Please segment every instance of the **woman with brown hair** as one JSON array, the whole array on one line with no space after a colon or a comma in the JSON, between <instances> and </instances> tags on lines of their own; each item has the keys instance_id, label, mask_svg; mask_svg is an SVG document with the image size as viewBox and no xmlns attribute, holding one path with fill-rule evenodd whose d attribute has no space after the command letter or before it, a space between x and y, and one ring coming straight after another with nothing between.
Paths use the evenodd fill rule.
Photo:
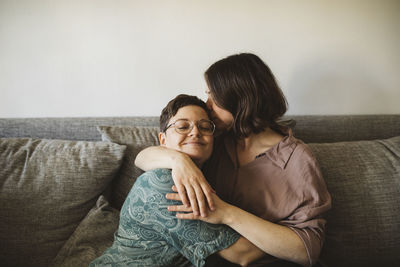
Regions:
<instances>
[{"instance_id":1,"label":"woman with brown hair","mask_svg":"<svg viewBox=\"0 0 400 267\"><path fill-rule=\"evenodd\" d=\"M206 180L202 173L188 157L177 151L160 147L147 148L138 155L135 164L141 168L147 170L159 167L171 168L177 194L168 194L168 198L182 201L184 205L170 206L169 210L178 212L177 217L181 219L202 220L207 222L228 225L266 254L254 263L257 267L287 261L310 266L315 263L321 250L324 238L325 220L322 215L331 207L331 199L316 161L307 145L295 138L289 128L282 125L277 121L286 113L287 104L284 96L268 66L256 55L245 53L230 56L211 65L205 73L208 98L207 105L211 112L212 118L219 132L214 144L213 155L203 168Z\"/></svg>"}]
</instances>

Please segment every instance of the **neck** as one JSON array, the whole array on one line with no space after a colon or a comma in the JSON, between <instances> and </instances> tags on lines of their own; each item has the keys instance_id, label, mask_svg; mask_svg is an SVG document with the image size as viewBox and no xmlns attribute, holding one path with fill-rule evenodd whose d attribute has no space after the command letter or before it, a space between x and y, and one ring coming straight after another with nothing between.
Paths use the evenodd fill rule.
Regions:
<instances>
[{"instance_id":1,"label":"neck","mask_svg":"<svg viewBox=\"0 0 400 267\"><path fill-rule=\"evenodd\" d=\"M264 130L264 131L257 134L253 134L246 138L238 140L237 144L237 148L243 151L261 150L264 151L280 142L283 137L282 135L281 135L269 128L268 128Z\"/></svg>"},{"instance_id":2,"label":"neck","mask_svg":"<svg viewBox=\"0 0 400 267\"><path fill-rule=\"evenodd\" d=\"M251 135L248 137L237 141L236 150L239 166L243 166L248 163L254 160L256 156L261 154L268 150L282 140L283 136L268 128L260 133Z\"/></svg>"}]
</instances>

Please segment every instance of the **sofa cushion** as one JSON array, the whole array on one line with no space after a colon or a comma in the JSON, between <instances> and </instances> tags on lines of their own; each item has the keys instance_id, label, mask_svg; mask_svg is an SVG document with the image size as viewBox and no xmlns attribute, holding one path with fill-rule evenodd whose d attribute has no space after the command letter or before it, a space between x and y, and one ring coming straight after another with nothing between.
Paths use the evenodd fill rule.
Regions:
<instances>
[{"instance_id":1,"label":"sofa cushion","mask_svg":"<svg viewBox=\"0 0 400 267\"><path fill-rule=\"evenodd\" d=\"M93 206L100 194L115 175L120 166L126 147L106 142L69 141L22 138L0 138L0 238L2 245L0 256L0 261L3 266L47 266L74 231L84 217Z\"/></svg>"},{"instance_id":2,"label":"sofa cushion","mask_svg":"<svg viewBox=\"0 0 400 267\"><path fill-rule=\"evenodd\" d=\"M384 140L344 142L325 144L309 144L318 161L329 191L332 197L332 208L327 215L327 224L326 241L320 257L321 262L330 266L393 266L400 261L400 165L400 136Z\"/></svg>"},{"instance_id":3,"label":"sofa cushion","mask_svg":"<svg viewBox=\"0 0 400 267\"><path fill-rule=\"evenodd\" d=\"M119 211L111 206L105 197L102 194L98 199L95 205L80 224L75 231L62 248L50 266L59 267L69 267L88 266L91 261L100 256L101 256L105 249L112 245L114 238L114 234L119 225Z\"/></svg>"},{"instance_id":4,"label":"sofa cushion","mask_svg":"<svg viewBox=\"0 0 400 267\"><path fill-rule=\"evenodd\" d=\"M150 146L159 145L158 137L159 127L151 127L107 126L99 126L98 129L101 134L102 140L116 143L122 145L126 145L127 149L125 155L118 177L113 181L112 188L112 196L110 200L113 206L120 210L131 188L137 177L141 175L144 172L133 164L138 153L145 148Z\"/></svg>"}]
</instances>

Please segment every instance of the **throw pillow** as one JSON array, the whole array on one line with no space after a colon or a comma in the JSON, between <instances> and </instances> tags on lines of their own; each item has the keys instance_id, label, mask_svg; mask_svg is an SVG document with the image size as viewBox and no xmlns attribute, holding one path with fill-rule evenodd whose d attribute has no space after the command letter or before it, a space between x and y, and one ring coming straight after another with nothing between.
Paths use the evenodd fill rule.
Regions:
<instances>
[{"instance_id":1,"label":"throw pillow","mask_svg":"<svg viewBox=\"0 0 400 267\"><path fill-rule=\"evenodd\" d=\"M51 261L95 203L98 197L115 175L120 166L126 147L107 142L70 141L21 138L0 138L0 238L2 245L0 252L0 263L5 266L47 266Z\"/></svg>"},{"instance_id":2,"label":"throw pillow","mask_svg":"<svg viewBox=\"0 0 400 267\"><path fill-rule=\"evenodd\" d=\"M119 225L119 211L112 207L110 205L105 197L102 194L98 199L95 205L89 212L83 221L79 225L75 231L59 252L51 265L55 267L67 267L88 266L91 261L100 256L101 256L105 249L112 245L114 238L114 234Z\"/></svg>"},{"instance_id":3,"label":"throw pillow","mask_svg":"<svg viewBox=\"0 0 400 267\"><path fill-rule=\"evenodd\" d=\"M99 126L98 130L101 134L102 140L116 143L122 145L126 145L127 149L125 155L120 171L117 177L113 182L112 187L112 195L110 200L113 206L120 210L131 188L137 177L141 175L144 172L133 164L138 153L145 148L151 146L159 145L158 137L159 127L110 126Z\"/></svg>"},{"instance_id":4,"label":"throw pillow","mask_svg":"<svg viewBox=\"0 0 400 267\"><path fill-rule=\"evenodd\" d=\"M332 197L332 208L327 215L327 227L325 244L319 260L325 264L335 266L393 266L400 261L399 249L400 245L400 192L400 136L384 140L343 142L319 144L309 144L318 161L329 191Z\"/></svg>"}]
</instances>

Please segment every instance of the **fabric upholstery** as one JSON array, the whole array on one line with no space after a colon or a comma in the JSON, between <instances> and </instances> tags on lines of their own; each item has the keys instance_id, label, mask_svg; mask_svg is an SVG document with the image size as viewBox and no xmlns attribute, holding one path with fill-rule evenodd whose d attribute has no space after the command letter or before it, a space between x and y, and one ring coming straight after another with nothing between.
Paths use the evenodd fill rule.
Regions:
<instances>
[{"instance_id":1,"label":"fabric upholstery","mask_svg":"<svg viewBox=\"0 0 400 267\"><path fill-rule=\"evenodd\" d=\"M113 181L112 190L112 197L111 201L113 206L120 209L135 181L135 180L144 172L134 165L135 158L140 151L149 146L159 145L158 139L159 127L140 127L118 126L99 126L98 129L101 134L102 140L116 143L122 145L126 145L127 149L125 155L118 177Z\"/></svg>"},{"instance_id":2,"label":"fabric upholstery","mask_svg":"<svg viewBox=\"0 0 400 267\"><path fill-rule=\"evenodd\" d=\"M377 170L366 170L350 164L366 161L364 152L352 153L356 142L329 144L334 142L363 140L384 139L400 135L400 113L390 115L299 115L285 117L297 120L293 135L308 143L322 143L312 145L321 165L329 189L333 197L333 208L329 214L327 227L328 235L321 257L324 266L363 266L363 264L354 265L360 255L365 256L360 262L368 262L364 266L396 266L400 261L399 257L400 253L393 253L393 246L399 248L398 239L399 229L392 224L399 218L399 211L397 202L400 202L399 184L394 182L390 175L386 179L386 172L394 167L382 168L380 164L376 165ZM74 140L101 140L101 136L95 127L99 125L142 126L158 126L158 117L146 117L132 116L130 117L90 117L68 118L0 118L0 137L27 137ZM0 259L1 265L8 266L7 261L3 260L8 254L10 240L3 238L4 233L15 229L10 219L3 219L9 216L26 212L27 208L15 207L14 203L3 199L4 182L0 179ZM18 256L27 261L34 249L46 256L43 252L43 246L39 238L37 243L30 242L31 247ZM51 201L44 201L36 211L37 217L47 216L48 205L53 208ZM66 186L66 190L75 196L79 194L79 190ZM369 176L371 172L382 173L376 182ZM5 160L0 157L0 178L3 174ZM8 189L16 194L20 189L16 182L13 189L10 185ZM21 224L27 228L32 227L31 223ZM383 256L377 265L377 255ZM26 189L26 195L30 191L36 190L33 186L31 190ZM64 217L58 216L57 220L63 221ZM375 154L366 150L367 155ZM385 216L379 220L380 213ZM371 159L375 159L376 155L371 155ZM366 256L366 250L372 252ZM381 196L376 196L378 189ZM372 227L376 221L378 226ZM370 245L362 245L364 241ZM36 259L32 258L33 266ZM76 212L71 208L70 213ZM21 238L20 243L25 242ZM352 252L355 256L349 256ZM58 191L63 190L58 187Z\"/></svg>"},{"instance_id":3,"label":"fabric upholstery","mask_svg":"<svg viewBox=\"0 0 400 267\"><path fill-rule=\"evenodd\" d=\"M296 125L293 132L296 137L307 143L326 143L346 141L371 140L380 139L384 139L400 135L400 115L324 115L308 115L299 116L287 116L296 120Z\"/></svg>"},{"instance_id":4,"label":"fabric upholstery","mask_svg":"<svg viewBox=\"0 0 400 267\"><path fill-rule=\"evenodd\" d=\"M19 138L0 138L0 238L1 242L0 261L2 266L47 266L70 236L78 225L95 203L100 194L115 175L120 166L126 147L107 142L96 142L72 141Z\"/></svg>"},{"instance_id":5,"label":"fabric upholstery","mask_svg":"<svg viewBox=\"0 0 400 267\"><path fill-rule=\"evenodd\" d=\"M105 125L144 126L159 126L159 117L87 117L85 118L14 118L10 119L6 118L0 118L0 137L20 137L43 138L51 139L74 140L96 141L100 141L101 139L96 127L100 125Z\"/></svg>"},{"instance_id":6,"label":"fabric upholstery","mask_svg":"<svg viewBox=\"0 0 400 267\"><path fill-rule=\"evenodd\" d=\"M307 143L314 142L314 143L365 140L382 139L400 135L400 114L395 114L391 115L289 115L282 119L293 119L297 122L294 131L295 136ZM132 116L130 117L94 117L72 118L0 118L0 137L24 137L75 140L91 140L89 141L102 140L96 129L98 125L117 126L148 126L159 127L159 116L148 117Z\"/></svg>"},{"instance_id":7,"label":"fabric upholstery","mask_svg":"<svg viewBox=\"0 0 400 267\"><path fill-rule=\"evenodd\" d=\"M59 267L71 267L88 266L90 262L101 255L103 251L112 245L114 238L114 232L118 229L119 219L119 211L112 207L104 196L102 194L98 199L95 205L89 212L76 229L75 231L62 248L50 266Z\"/></svg>"},{"instance_id":8,"label":"fabric upholstery","mask_svg":"<svg viewBox=\"0 0 400 267\"><path fill-rule=\"evenodd\" d=\"M329 266L394 266L400 262L400 210L400 136L384 140L348 142L344 142L325 144L309 144L319 163L329 191L332 197L332 209L328 212L327 221L326 241L320 258L321 262Z\"/></svg>"}]
</instances>

